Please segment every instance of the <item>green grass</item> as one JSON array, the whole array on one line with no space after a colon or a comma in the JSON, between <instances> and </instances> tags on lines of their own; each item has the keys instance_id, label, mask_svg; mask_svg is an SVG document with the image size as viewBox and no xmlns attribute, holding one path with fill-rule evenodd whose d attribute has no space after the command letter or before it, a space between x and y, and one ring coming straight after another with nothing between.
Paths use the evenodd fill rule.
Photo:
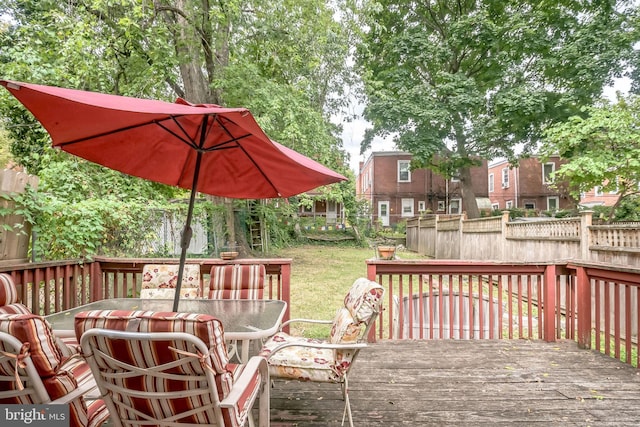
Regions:
<instances>
[{"instance_id":1,"label":"green grass","mask_svg":"<svg viewBox=\"0 0 640 427\"><path fill-rule=\"evenodd\" d=\"M360 277L366 277L367 272L365 260L374 257L376 252L371 248L358 248L345 245L305 245L279 250L272 255L292 259L291 284L291 318L306 318L322 320L332 320L338 308L342 306L344 297L355 280ZM291 332L309 337L325 337L329 334L328 326L304 324L293 324ZM401 258L422 258L418 255L408 251L397 254Z\"/></svg>"}]
</instances>

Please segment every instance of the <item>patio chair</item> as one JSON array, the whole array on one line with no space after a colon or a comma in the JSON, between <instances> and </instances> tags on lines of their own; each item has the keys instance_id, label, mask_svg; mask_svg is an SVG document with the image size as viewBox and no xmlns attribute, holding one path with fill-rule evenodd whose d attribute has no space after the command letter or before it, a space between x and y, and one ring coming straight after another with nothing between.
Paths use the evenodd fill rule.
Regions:
<instances>
[{"instance_id":1,"label":"patio chair","mask_svg":"<svg viewBox=\"0 0 640 427\"><path fill-rule=\"evenodd\" d=\"M31 310L23 304L18 302L18 295L17 288L11 275L4 273L0 273L0 314L32 314ZM56 336L57 343L62 352L64 357L67 357L77 353L77 349L79 345L75 337L60 337Z\"/></svg>"},{"instance_id":2,"label":"patio chair","mask_svg":"<svg viewBox=\"0 0 640 427\"><path fill-rule=\"evenodd\" d=\"M259 354L267 359L271 377L307 381L337 383L341 385L345 405L342 422L348 417L350 426L353 426L352 416L348 393L348 375L360 350L366 347L366 337L381 309L384 290L382 286L365 278L359 278L354 283L344 299L344 305L338 311L333 321L302 319L293 319L282 324L281 328L296 322L319 323L331 324L331 331L327 340L321 340L292 336L280 331L266 342Z\"/></svg>"},{"instance_id":3,"label":"patio chair","mask_svg":"<svg viewBox=\"0 0 640 427\"><path fill-rule=\"evenodd\" d=\"M265 266L261 264L233 264L231 265L214 265L211 270L207 296L210 299L262 299L264 294L264 282L266 274Z\"/></svg>"},{"instance_id":4,"label":"patio chair","mask_svg":"<svg viewBox=\"0 0 640 427\"><path fill-rule=\"evenodd\" d=\"M113 417L114 427L152 425L171 427L191 425L243 426L252 421L251 414L255 401L259 398L259 426L269 426L269 376L265 358L254 356L244 365L230 364L224 343L223 328L219 320L209 315L188 313L112 310L81 312L75 318L75 332L80 338L83 355L91 367L103 397Z\"/></svg>"},{"instance_id":5,"label":"patio chair","mask_svg":"<svg viewBox=\"0 0 640 427\"><path fill-rule=\"evenodd\" d=\"M32 314L0 314L0 404L69 404L69 427L101 426L110 415L103 401L99 398L89 402L84 399L96 391L96 385L88 365L79 357L64 357L48 324L42 317Z\"/></svg>"},{"instance_id":6,"label":"patio chair","mask_svg":"<svg viewBox=\"0 0 640 427\"><path fill-rule=\"evenodd\" d=\"M141 291L140 292L140 298L151 299L173 299L175 294L179 269L179 265L175 264L148 264L143 266ZM181 298L197 298L201 296L200 270L200 266L195 264L185 264L182 280L182 285L180 290Z\"/></svg>"}]
</instances>

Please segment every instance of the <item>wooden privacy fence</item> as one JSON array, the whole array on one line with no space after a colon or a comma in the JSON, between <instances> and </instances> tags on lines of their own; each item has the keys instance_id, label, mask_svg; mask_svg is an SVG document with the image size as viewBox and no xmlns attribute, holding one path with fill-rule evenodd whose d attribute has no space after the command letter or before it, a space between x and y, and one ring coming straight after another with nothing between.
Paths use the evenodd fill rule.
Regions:
<instances>
[{"instance_id":1,"label":"wooden privacy fence","mask_svg":"<svg viewBox=\"0 0 640 427\"><path fill-rule=\"evenodd\" d=\"M624 265L633 265L640 261L640 223L628 223L605 225L592 225L592 211L583 211L580 217L560 219L535 219L510 221L507 211L500 217L492 217L469 220L462 215L442 217L435 215L424 218L414 218L407 222L407 248L418 253L437 259L456 259L529 262L544 262L562 260L576 260L602 262Z\"/></svg>"},{"instance_id":2,"label":"wooden privacy fence","mask_svg":"<svg viewBox=\"0 0 640 427\"><path fill-rule=\"evenodd\" d=\"M413 260L367 260L367 277L384 285L386 290L385 307L379 318L374 338L416 339L540 339L551 342L560 339L573 339L583 348L593 348L627 363L638 365L637 340L640 320L637 314L640 309L640 269L590 263L510 263L444 260L431 261Z\"/></svg>"},{"instance_id":3,"label":"wooden privacy fence","mask_svg":"<svg viewBox=\"0 0 640 427\"><path fill-rule=\"evenodd\" d=\"M0 261L0 265L6 265L18 262L26 262L28 259L29 244L31 236L31 225L25 221L24 217L15 213L5 214L3 213L0 217ZM9 169L5 169L0 172L0 194L3 196L0 200L0 210L14 212L16 207L14 202L5 198L4 197L17 193L23 193L28 186L37 189L39 179L35 176Z\"/></svg>"}]
</instances>

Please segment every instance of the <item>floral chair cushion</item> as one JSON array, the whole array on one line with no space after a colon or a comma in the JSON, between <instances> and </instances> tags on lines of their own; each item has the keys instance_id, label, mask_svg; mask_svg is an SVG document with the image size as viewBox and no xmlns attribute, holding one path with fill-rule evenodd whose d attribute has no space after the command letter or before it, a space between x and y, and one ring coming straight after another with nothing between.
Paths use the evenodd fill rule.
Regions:
<instances>
[{"instance_id":1,"label":"floral chair cushion","mask_svg":"<svg viewBox=\"0 0 640 427\"><path fill-rule=\"evenodd\" d=\"M364 278L359 278L354 283L345 297L344 304L346 308L350 311L354 319L358 322L368 322L373 314L379 312L382 302L382 297L384 290L382 286L375 282Z\"/></svg>"},{"instance_id":2,"label":"floral chair cushion","mask_svg":"<svg viewBox=\"0 0 640 427\"><path fill-rule=\"evenodd\" d=\"M141 291L140 298L154 298L173 299L177 282L179 269L179 265L171 264L148 264L143 267ZM181 297L186 298L196 298L200 296L200 266L193 264L185 264L183 273L181 289Z\"/></svg>"},{"instance_id":3,"label":"floral chair cushion","mask_svg":"<svg viewBox=\"0 0 640 427\"><path fill-rule=\"evenodd\" d=\"M271 376L282 378L288 378L303 381L326 382L339 382L344 374L350 367L354 354L350 351L337 352L331 349L324 349L302 346L307 344L311 345L324 343L324 340L299 337L294 337L282 332L270 337L259 354L264 357L272 356L269 360L269 371ZM302 344L281 349L272 355L272 350L285 343Z\"/></svg>"},{"instance_id":4,"label":"floral chair cushion","mask_svg":"<svg viewBox=\"0 0 640 427\"><path fill-rule=\"evenodd\" d=\"M208 294L208 299L262 299L264 292L264 281L266 273L265 266L260 264L256 265L245 265L236 264L232 265L221 265L213 266L211 270Z\"/></svg>"},{"instance_id":5,"label":"floral chair cushion","mask_svg":"<svg viewBox=\"0 0 640 427\"><path fill-rule=\"evenodd\" d=\"M327 340L310 339L302 337L293 337L281 331L267 341L260 352L261 356L268 358L270 373L274 377L323 382L339 382L351 366L354 357L357 352L351 349L326 349L310 347L316 344L328 343L335 344L355 344L364 338L364 332L369 322L373 321L373 315L381 310L382 296L385 289L377 283L361 278L355 281L344 300L344 307L340 308L333 320L330 334ZM286 343L299 344L281 348L276 348Z\"/></svg>"}]
</instances>

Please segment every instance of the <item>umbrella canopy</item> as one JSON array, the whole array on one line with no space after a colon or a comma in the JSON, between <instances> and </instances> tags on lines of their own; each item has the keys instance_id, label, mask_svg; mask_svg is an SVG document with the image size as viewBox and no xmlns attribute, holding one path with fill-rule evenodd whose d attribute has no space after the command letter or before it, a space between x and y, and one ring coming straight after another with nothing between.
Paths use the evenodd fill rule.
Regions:
<instances>
[{"instance_id":1,"label":"umbrella canopy","mask_svg":"<svg viewBox=\"0 0 640 427\"><path fill-rule=\"evenodd\" d=\"M257 123L249 110L242 108L229 108L208 104L194 105L180 99L173 103L4 80L0 80L1 84L27 108L41 123L51 136L54 146L72 154L121 172L150 180L191 190L191 198L181 244L182 250L174 311L176 311L186 253L191 237L190 224L196 192L232 198L254 199L292 196L325 185L347 179L307 157L269 139Z\"/></svg>"}]
</instances>

